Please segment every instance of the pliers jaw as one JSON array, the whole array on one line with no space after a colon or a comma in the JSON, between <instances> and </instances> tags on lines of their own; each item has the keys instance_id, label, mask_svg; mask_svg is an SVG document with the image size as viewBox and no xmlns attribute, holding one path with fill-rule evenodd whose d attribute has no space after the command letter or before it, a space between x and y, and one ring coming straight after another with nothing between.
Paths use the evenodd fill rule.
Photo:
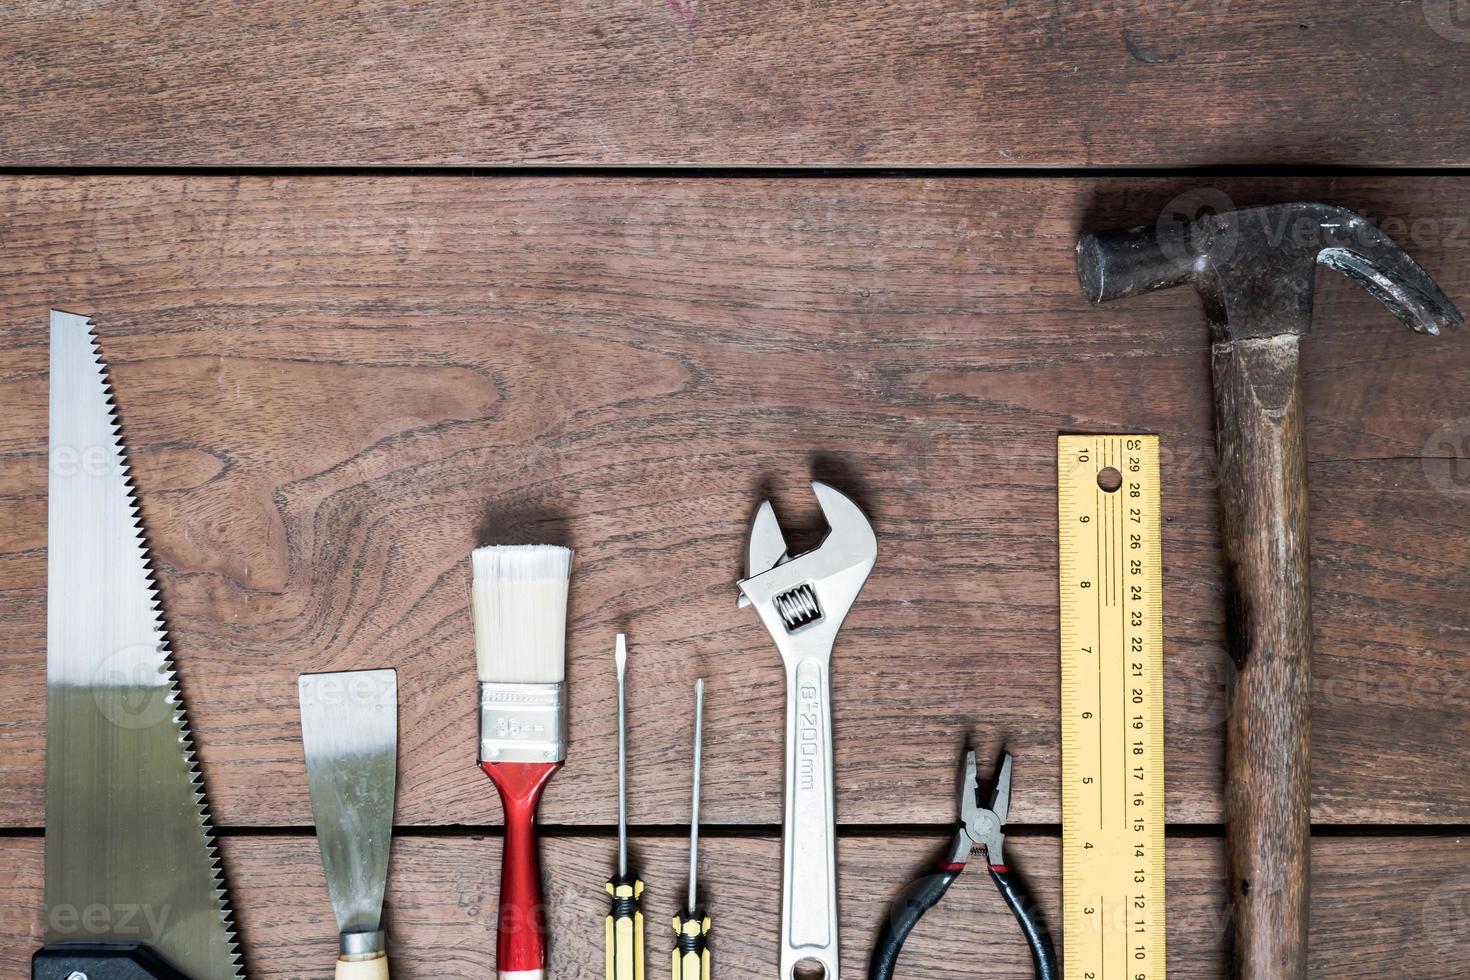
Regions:
<instances>
[{"instance_id":1,"label":"pliers jaw","mask_svg":"<svg viewBox=\"0 0 1470 980\"><path fill-rule=\"evenodd\" d=\"M989 866L1004 869L1004 827L1007 820L1011 787L1012 757L1008 752L1002 754L996 777L991 787L988 804L982 806L978 778L976 752L968 749L963 759L959 803L961 829L960 836L968 841L971 849L984 848Z\"/></svg>"}]
</instances>

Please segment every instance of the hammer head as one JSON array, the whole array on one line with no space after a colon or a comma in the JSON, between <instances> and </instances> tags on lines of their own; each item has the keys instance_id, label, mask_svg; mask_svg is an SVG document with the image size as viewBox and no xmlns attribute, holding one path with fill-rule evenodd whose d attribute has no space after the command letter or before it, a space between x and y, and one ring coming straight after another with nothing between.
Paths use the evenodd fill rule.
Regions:
<instances>
[{"instance_id":1,"label":"hammer head","mask_svg":"<svg viewBox=\"0 0 1470 980\"><path fill-rule=\"evenodd\" d=\"M1202 298L1216 341L1306 333L1311 322L1315 268L1319 263L1347 275L1388 307L1407 326L1416 332L1432 334L1462 325L1464 318L1426 272L1393 241L1361 216L1346 209L1315 203L1295 203L1207 215L1187 223L1173 223L1083 236L1078 244L1078 275L1089 301L1098 303L1186 283L1194 285Z\"/></svg>"}]
</instances>

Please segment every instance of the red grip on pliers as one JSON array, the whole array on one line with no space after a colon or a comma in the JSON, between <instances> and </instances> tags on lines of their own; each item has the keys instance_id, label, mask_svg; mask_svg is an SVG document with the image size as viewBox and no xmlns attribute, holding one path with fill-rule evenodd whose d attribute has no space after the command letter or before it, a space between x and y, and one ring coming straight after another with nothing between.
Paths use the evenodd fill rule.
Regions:
<instances>
[{"instance_id":1,"label":"red grip on pliers","mask_svg":"<svg viewBox=\"0 0 1470 980\"><path fill-rule=\"evenodd\" d=\"M541 896L541 886L535 827L535 816L542 790L562 763L484 763L480 766L495 785L502 800L505 826L497 934L497 969L501 974L545 969L545 911Z\"/></svg>"}]
</instances>

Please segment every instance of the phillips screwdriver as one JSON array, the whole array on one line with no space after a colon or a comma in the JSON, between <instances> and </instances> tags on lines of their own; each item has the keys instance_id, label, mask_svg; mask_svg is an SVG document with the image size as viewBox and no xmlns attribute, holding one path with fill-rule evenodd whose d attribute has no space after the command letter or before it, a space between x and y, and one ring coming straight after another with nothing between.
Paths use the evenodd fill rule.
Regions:
<instances>
[{"instance_id":1,"label":"phillips screwdriver","mask_svg":"<svg viewBox=\"0 0 1470 980\"><path fill-rule=\"evenodd\" d=\"M702 678L695 683L696 697L694 731L693 783L687 903L683 914L673 916L673 926L676 936L676 945L672 954L672 980L710 980L710 952L707 939L711 926L710 917L697 906L697 885L699 810L700 797L704 682Z\"/></svg>"},{"instance_id":2,"label":"phillips screwdriver","mask_svg":"<svg viewBox=\"0 0 1470 980\"><path fill-rule=\"evenodd\" d=\"M625 635L617 634L615 649L615 660L617 683L618 873L604 886L612 899L612 907L605 921L606 955L605 959L607 980L644 980L644 925L640 902L644 886L642 881L628 870L626 773L625 682L627 656Z\"/></svg>"}]
</instances>

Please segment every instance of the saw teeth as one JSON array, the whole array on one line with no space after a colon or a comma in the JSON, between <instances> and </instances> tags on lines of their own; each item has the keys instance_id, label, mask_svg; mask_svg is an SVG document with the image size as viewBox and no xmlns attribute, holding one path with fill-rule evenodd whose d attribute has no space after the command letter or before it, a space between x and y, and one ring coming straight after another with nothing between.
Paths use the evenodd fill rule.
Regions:
<instances>
[{"instance_id":1,"label":"saw teeth","mask_svg":"<svg viewBox=\"0 0 1470 980\"><path fill-rule=\"evenodd\" d=\"M126 495L125 513L131 517L137 543L142 551L147 600L153 617L152 629L157 638L157 647L162 662L165 702L173 707L171 718L182 748L184 766L191 785L196 788L193 801L199 820L199 828L213 884L213 895L221 922L235 980L244 980L244 966L228 897L228 891L204 791L203 775L195 754L185 701L162 614L162 595L156 580L151 551L147 547L146 532L132 464L128 454L114 386L104 359L94 321L89 317L86 322L91 354L103 387L108 429L120 464L120 481Z\"/></svg>"}]
</instances>

